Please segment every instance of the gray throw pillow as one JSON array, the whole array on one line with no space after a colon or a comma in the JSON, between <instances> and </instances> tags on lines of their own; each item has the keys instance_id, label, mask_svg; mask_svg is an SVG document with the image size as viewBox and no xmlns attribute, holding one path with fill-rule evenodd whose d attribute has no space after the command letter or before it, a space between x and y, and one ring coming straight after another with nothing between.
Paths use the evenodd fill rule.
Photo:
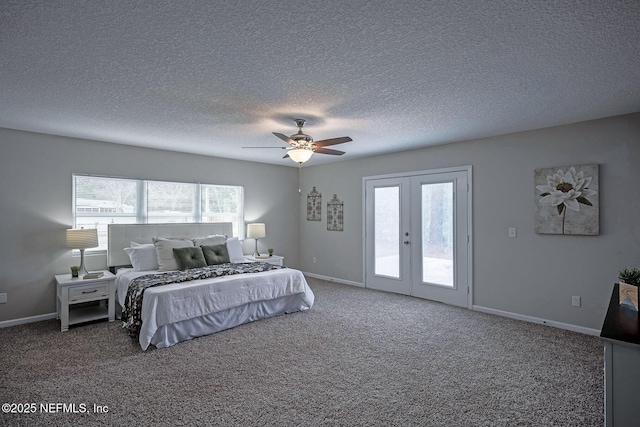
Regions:
<instances>
[{"instance_id":1,"label":"gray throw pillow","mask_svg":"<svg viewBox=\"0 0 640 427\"><path fill-rule=\"evenodd\" d=\"M185 247L181 248L173 248L174 257L178 265L178 270L184 270L194 268L198 268L205 267L207 263L202 250L200 247Z\"/></svg>"},{"instance_id":2,"label":"gray throw pillow","mask_svg":"<svg viewBox=\"0 0 640 427\"><path fill-rule=\"evenodd\" d=\"M179 268L172 250L173 248L194 247L192 240L165 238L153 238L152 241L156 249L158 265L159 265L158 271L167 271L178 270Z\"/></svg>"},{"instance_id":3,"label":"gray throw pillow","mask_svg":"<svg viewBox=\"0 0 640 427\"><path fill-rule=\"evenodd\" d=\"M230 259L228 251L226 244L219 244L221 245L205 246L201 246L202 251L206 260L207 265L215 265L225 263L229 263Z\"/></svg>"}]
</instances>

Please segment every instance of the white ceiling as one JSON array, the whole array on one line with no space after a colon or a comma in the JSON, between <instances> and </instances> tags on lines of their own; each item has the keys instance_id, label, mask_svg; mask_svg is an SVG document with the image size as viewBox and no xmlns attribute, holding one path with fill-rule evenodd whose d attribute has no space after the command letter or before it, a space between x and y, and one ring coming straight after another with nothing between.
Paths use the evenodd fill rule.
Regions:
<instances>
[{"instance_id":1,"label":"white ceiling","mask_svg":"<svg viewBox=\"0 0 640 427\"><path fill-rule=\"evenodd\" d=\"M408 0L238 1L115 1L3 0L0 4L0 127L276 164L297 166L276 149L245 149L241 146L283 146L270 132L295 133L294 117L308 119L304 130L316 140L348 135L355 141L332 147L348 153L341 157L315 154L308 165L552 126L640 111L640 1L589 0L433 1Z\"/></svg>"}]
</instances>

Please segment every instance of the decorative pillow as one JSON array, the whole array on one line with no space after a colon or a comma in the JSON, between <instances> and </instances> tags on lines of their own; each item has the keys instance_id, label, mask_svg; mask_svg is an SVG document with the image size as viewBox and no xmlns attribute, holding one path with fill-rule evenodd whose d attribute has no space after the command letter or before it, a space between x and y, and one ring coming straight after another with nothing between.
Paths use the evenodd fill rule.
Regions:
<instances>
[{"instance_id":1,"label":"decorative pillow","mask_svg":"<svg viewBox=\"0 0 640 427\"><path fill-rule=\"evenodd\" d=\"M203 250L199 247L183 247L181 248L173 248L172 250L176 260L179 270L184 270L194 268L198 268L205 267L207 263L203 254Z\"/></svg>"},{"instance_id":2,"label":"decorative pillow","mask_svg":"<svg viewBox=\"0 0 640 427\"><path fill-rule=\"evenodd\" d=\"M230 262L229 255L226 244L219 244L221 245L207 246L202 246L201 248L207 265L215 265Z\"/></svg>"},{"instance_id":3,"label":"decorative pillow","mask_svg":"<svg viewBox=\"0 0 640 427\"><path fill-rule=\"evenodd\" d=\"M244 257L242 249L242 241L239 240L238 237L234 237L227 239L226 244L229 256L230 262L235 263L244 261Z\"/></svg>"},{"instance_id":4,"label":"decorative pillow","mask_svg":"<svg viewBox=\"0 0 640 427\"><path fill-rule=\"evenodd\" d=\"M222 244L226 243L227 237L224 235L211 235L204 237L198 237L193 239L194 246L210 246Z\"/></svg>"},{"instance_id":5,"label":"decorative pillow","mask_svg":"<svg viewBox=\"0 0 640 427\"><path fill-rule=\"evenodd\" d=\"M129 247L123 249L128 255L134 270L138 271L157 270L159 266L158 264L156 250L154 244L139 244L135 242L131 242Z\"/></svg>"},{"instance_id":6,"label":"decorative pillow","mask_svg":"<svg viewBox=\"0 0 640 427\"><path fill-rule=\"evenodd\" d=\"M194 247L193 241L185 239L184 240L180 239L154 238L152 240L155 248L159 267L158 271L165 271L178 270L178 265L173 252L173 248Z\"/></svg>"}]
</instances>

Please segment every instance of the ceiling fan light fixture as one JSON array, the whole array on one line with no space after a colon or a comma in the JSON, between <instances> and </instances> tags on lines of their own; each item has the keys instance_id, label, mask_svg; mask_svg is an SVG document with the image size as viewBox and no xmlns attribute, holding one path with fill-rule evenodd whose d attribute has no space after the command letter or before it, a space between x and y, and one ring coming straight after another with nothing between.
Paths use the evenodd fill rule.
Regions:
<instances>
[{"instance_id":1,"label":"ceiling fan light fixture","mask_svg":"<svg viewBox=\"0 0 640 427\"><path fill-rule=\"evenodd\" d=\"M290 158L300 165L310 159L314 153L329 155L341 155L346 154L342 151L331 149L326 147L353 141L350 137L343 137L333 138L316 141L310 136L302 132L302 128L305 123L305 119L295 119L296 125L300 128L298 132L290 136L276 132L272 132L275 136L286 143L289 147L242 147L245 148L280 148L290 150L283 158Z\"/></svg>"},{"instance_id":2,"label":"ceiling fan light fixture","mask_svg":"<svg viewBox=\"0 0 640 427\"><path fill-rule=\"evenodd\" d=\"M292 160L297 163L301 164L307 161L312 157L313 153L313 151L309 149L302 148L298 148L288 151L288 153L287 153Z\"/></svg>"}]
</instances>

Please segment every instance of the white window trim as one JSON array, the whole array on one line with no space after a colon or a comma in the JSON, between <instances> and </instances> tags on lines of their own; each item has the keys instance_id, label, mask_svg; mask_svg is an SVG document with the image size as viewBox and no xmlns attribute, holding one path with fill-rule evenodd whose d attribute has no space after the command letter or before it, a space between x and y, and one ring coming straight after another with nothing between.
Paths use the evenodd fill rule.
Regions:
<instances>
[{"instance_id":1,"label":"white window trim","mask_svg":"<svg viewBox=\"0 0 640 427\"><path fill-rule=\"evenodd\" d=\"M202 222L202 204L201 200L202 196L202 186L238 187L241 192L237 206L239 213L237 220L237 233L240 240L244 239L245 222L244 217L244 185L184 182L179 181L159 180L141 179L137 178L77 173L72 173L72 215L73 227L76 227L78 215L76 205L76 177L88 177L100 179L120 179L136 181L136 216L129 216L136 221L132 223L144 224L148 223L149 216L147 209L147 185L151 182L167 182L181 184L195 185L195 190L192 202L193 204L193 223ZM106 253L106 249L87 249L86 253L99 254ZM77 250L73 250L74 255L80 252Z\"/></svg>"}]
</instances>

